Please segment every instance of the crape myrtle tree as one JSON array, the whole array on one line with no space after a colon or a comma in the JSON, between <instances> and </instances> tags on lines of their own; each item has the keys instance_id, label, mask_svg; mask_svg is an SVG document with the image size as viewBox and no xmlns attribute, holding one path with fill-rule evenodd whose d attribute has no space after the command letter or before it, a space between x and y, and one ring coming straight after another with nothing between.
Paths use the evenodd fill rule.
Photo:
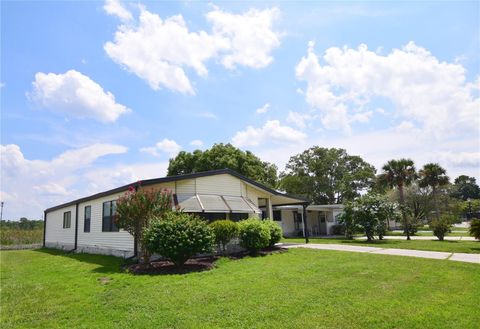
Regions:
<instances>
[{"instance_id":1,"label":"crape myrtle tree","mask_svg":"<svg viewBox=\"0 0 480 329\"><path fill-rule=\"evenodd\" d=\"M277 167L273 164L262 161L250 151L243 151L230 144L216 143L211 148L204 151L198 150L191 152L182 151L174 158L169 161L167 176L179 175L225 168L231 169L251 179L259 182L271 187L275 187L277 183Z\"/></svg>"},{"instance_id":2,"label":"crape myrtle tree","mask_svg":"<svg viewBox=\"0 0 480 329\"><path fill-rule=\"evenodd\" d=\"M344 214L341 218L342 223L346 226L348 225L352 228L361 229L367 237L368 241L372 241L376 234L381 240L385 234L389 220L396 220L398 216L397 213L397 204L389 201L387 197L379 194L367 194L360 197L353 202L347 203L344 210Z\"/></svg>"},{"instance_id":3,"label":"crape myrtle tree","mask_svg":"<svg viewBox=\"0 0 480 329\"><path fill-rule=\"evenodd\" d=\"M424 165L422 169L419 172L419 187L430 187L432 191L433 202L435 210L435 219L438 221L440 218L440 214L437 196L439 188L448 184L450 180L446 174L446 170L436 163L429 163Z\"/></svg>"},{"instance_id":4,"label":"crape myrtle tree","mask_svg":"<svg viewBox=\"0 0 480 329\"><path fill-rule=\"evenodd\" d=\"M351 200L360 195L360 192L367 190L372 186L375 178L375 168L360 157L347 154L346 150L334 148L324 148L315 146L297 155L291 157L286 166L286 170L280 174L280 187L287 192L292 194L304 196L318 204L338 204L346 201Z\"/></svg>"},{"instance_id":5,"label":"crape myrtle tree","mask_svg":"<svg viewBox=\"0 0 480 329\"><path fill-rule=\"evenodd\" d=\"M172 210L172 194L170 190L166 189L159 189L142 187L140 182L135 186L131 186L126 193L118 198L116 202L115 224L120 228L125 230L134 236L136 242L140 253L140 262L147 263L149 262L150 255L145 246L143 239L144 230L148 227L150 219L163 217L164 213Z\"/></svg>"},{"instance_id":6,"label":"crape myrtle tree","mask_svg":"<svg viewBox=\"0 0 480 329\"><path fill-rule=\"evenodd\" d=\"M402 222L405 232L407 235L407 240L410 240L410 235L415 229L415 224L412 220L412 217L407 214L404 191L405 187L410 186L417 177L414 162L410 159L405 159L403 158L398 160L389 160L382 168L382 173L378 176L379 181L389 186L389 187L398 189L400 206L402 217Z\"/></svg>"}]
</instances>

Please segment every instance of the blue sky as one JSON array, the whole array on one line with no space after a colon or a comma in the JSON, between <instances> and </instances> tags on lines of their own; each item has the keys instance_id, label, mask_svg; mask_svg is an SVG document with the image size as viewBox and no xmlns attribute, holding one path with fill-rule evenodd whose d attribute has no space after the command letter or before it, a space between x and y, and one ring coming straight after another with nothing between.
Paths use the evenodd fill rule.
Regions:
<instances>
[{"instance_id":1,"label":"blue sky","mask_svg":"<svg viewBox=\"0 0 480 329\"><path fill-rule=\"evenodd\" d=\"M464 173L480 179L480 99L480 10L478 2L213 2L121 2L113 1L1 1L1 198L5 203L4 218L17 219L21 216L40 217L46 207L140 179L165 176L169 158L181 150L205 149L217 142L229 142L283 168L288 158L314 145L345 148L351 154L358 154L378 168L391 158L411 157L419 168L427 162L439 162L452 178Z\"/></svg>"}]
</instances>

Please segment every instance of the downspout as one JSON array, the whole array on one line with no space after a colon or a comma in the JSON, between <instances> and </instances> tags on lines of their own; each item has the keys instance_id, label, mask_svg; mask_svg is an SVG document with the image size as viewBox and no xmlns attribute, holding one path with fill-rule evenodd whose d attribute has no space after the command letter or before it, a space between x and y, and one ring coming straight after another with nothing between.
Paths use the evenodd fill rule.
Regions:
<instances>
[{"instance_id":1,"label":"downspout","mask_svg":"<svg viewBox=\"0 0 480 329\"><path fill-rule=\"evenodd\" d=\"M45 210L44 213L44 217L43 234L43 248L47 247L46 246L46 228L47 214Z\"/></svg>"},{"instance_id":2,"label":"downspout","mask_svg":"<svg viewBox=\"0 0 480 329\"><path fill-rule=\"evenodd\" d=\"M303 205L303 221L304 233L305 241L308 245L309 241L309 237L307 222L307 213L306 209L308 204L306 203L304 204Z\"/></svg>"},{"instance_id":3,"label":"downspout","mask_svg":"<svg viewBox=\"0 0 480 329\"><path fill-rule=\"evenodd\" d=\"M78 208L79 204L77 203L76 202L75 217L75 229L74 246L74 250L73 248L72 252L77 250L78 236Z\"/></svg>"}]
</instances>

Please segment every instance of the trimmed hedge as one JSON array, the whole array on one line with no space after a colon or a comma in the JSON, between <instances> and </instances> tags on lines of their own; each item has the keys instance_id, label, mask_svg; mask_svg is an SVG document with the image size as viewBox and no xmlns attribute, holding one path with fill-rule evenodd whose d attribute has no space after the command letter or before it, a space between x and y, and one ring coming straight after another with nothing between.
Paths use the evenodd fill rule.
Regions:
<instances>
[{"instance_id":1,"label":"trimmed hedge","mask_svg":"<svg viewBox=\"0 0 480 329\"><path fill-rule=\"evenodd\" d=\"M226 246L230 241L238 236L239 232L239 225L231 220L218 220L208 224L212 229L215 236L215 241L218 246L225 252Z\"/></svg>"},{"instance_id":2,"label":"trimmed hedge","mask_svg":"<svg viewBox=\"0 0 480 329\"><path fill-rule=\"evenodd\" d=\"M261 222L268 228L270 232L270 236L269 247L273 247L276 243L280 242L281 239L283 235L283 233L282 229L279 224L272 220L268 219Z\"/></svg>"},{"instance_id":3,"label":"trimmed hedge","mask_svg":"<svg viewBox=\"0 0 480 329\"><path fill-rule=\"evenodd\" d=\"M171 261L177 266L181 266L191 257L199 253L207 253L211 252L215 241L215 237L213 231L205 221L185 213L179 212L169 212L160 218L151 219L149 227L144 231L144 242L146 247L150 252L159 254Z\"/></svg>"},{"instance_id":4,"label":"trimmed hedge","mask_svg":"<svg viewBox=\"0 0 480 329\"><path fill-rule=\"evenodd\" d=\"M265 248L269 246L271 237L269 228L259 219L252 218L239 222L239 233L240 245L252 253L257 253L260 249Z\"/></svg>"}]
</instances>

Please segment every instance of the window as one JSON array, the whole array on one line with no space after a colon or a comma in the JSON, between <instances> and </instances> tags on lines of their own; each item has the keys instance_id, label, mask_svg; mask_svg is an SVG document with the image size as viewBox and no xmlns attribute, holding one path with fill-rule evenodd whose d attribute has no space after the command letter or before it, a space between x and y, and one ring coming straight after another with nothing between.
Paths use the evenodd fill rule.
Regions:
<instances>
[{"instance_id":1,"label":"window","mask_svg":"<svg viewBox=\"0 0 480 329\"><path fill-rule=\"evenodd\" d=\"M227 218L227 214L225 213L210 213L204 212L206 213L192 213L194 214L201 218L202 218L210 222L217 220L222 220Z\"/></svg>"},{"instance_id":2,"label":"window","mask_svg":"<svg viewBox=\"0 0 480 329\"><path fill-rule=\"evenodd\" d=\"M294 224L294 228L297 232L298 231L300 230L300 224L303 222L302 217L302 213L300 213L296 211L293 212Z\"/></svg>"},{"instance_id":3,"label":"window","mask_svg":"<svg viewBox=\"0 0 480 329\"><path fill-rule=\"evenodd\" d=\"M90 232L91 214L91 206L85 206L84 211L84 232Z\"/></svg>"},{"instance_id":4,"label":"window","mask_svg":"<svg viewBox=\"0 0 480 329\"><path fill-rule=\"evenodd\" d=\"M67 211L69 212L64 212L63 217L63 228L66 229L71 227L71 211Z\"/></svg>"},{"instance_id":5,"label":"window","mask_svg":"<svg viewBox=\"0 0 480 329\"><path fill-rule=\"evenodd\" d=\"M102 231L105 232L118 232L119 230L115 224L114 222L114 218L116 207L116 202L114 201L108 201L103 203L102 220Z\"/></svg>"},{"instance_id":6,"label":"window","mask_svg":"<svg viewBox=\"0 0 480 329\"><path fill-rule=\"evenodd\" d=\"M249 214L247 213L231 213L230 216L230 220L237 222L248 218L249 216Z\"/></svg>"},{"instance_id":7,"label":"window","mask_svg":"<svg viewBox=\"0 0 480 329\"><path fill-rule=\"evenodd\" d=\"M282 219L281 210L274 210L273 213L273 220L276 221L281 221Z\"/></svg>"}]
</instances>

